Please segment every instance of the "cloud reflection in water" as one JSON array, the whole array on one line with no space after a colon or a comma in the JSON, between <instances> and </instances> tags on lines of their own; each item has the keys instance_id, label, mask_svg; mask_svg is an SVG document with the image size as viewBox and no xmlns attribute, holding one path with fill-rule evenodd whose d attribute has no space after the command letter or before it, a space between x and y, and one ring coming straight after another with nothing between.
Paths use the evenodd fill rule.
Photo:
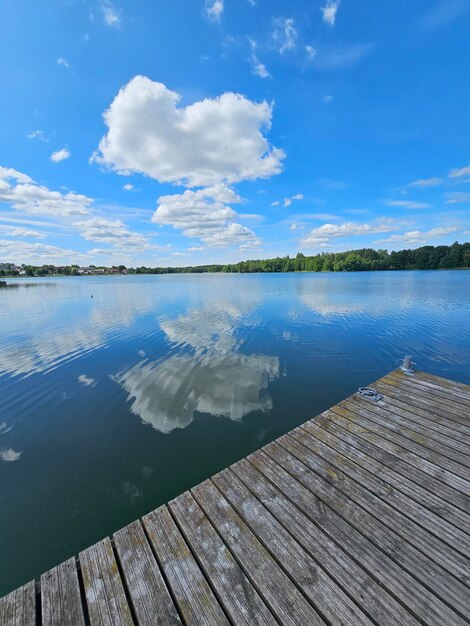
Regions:
<instances>
[{"instance_id":1,"label":"cloud reflection in water","mask_svg":"<svg viewBox=\"0 0 470 626\"><path fill-rule=\"evenodd\" d=\"M279 357L255 354L249 355L238 353L239 344L234 333L243 314L238 309L231 307L225 310L195 311L189 315L162 322L161 326L170 341L177 344L183 349L190 347L193 354L177 354L161 362L142 361L115 378L127 392L133 413L162 433L169 433L177 428L184 428L192 422L195 412L205 413L238 421L252 411L269 411L272 407L272 402L268 389L269 382L279 377Z\"/></svg>"}]
</instances>

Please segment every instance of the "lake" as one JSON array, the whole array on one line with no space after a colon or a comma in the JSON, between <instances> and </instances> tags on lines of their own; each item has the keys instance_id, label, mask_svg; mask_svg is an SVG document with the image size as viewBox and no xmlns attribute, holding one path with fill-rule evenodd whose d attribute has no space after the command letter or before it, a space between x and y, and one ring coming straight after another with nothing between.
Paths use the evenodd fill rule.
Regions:
<instances>
[{"instance_id":1,"label":"lake","mask_svg":"<svg viewBox=\"0 0 470 626\"><path fill-rule=\"evenodd\" d=\"M93 277L10 280L0 294L0 596L48 569L317 414L393 369L404 354L412 354L420 369L467 383L470 378L470 271L411 271L407 272L236 275L232 274Z\"/></svg>"}]
</instances>

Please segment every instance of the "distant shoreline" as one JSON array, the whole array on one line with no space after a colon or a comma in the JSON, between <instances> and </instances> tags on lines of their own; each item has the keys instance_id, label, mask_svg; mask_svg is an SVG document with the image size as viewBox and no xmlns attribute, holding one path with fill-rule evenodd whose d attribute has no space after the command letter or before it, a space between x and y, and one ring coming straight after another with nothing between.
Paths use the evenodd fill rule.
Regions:
<instances>
[{"instance_id":1,"label":"distant shoreline","mask_svg":"<svg viewBox=\"0 0 470 626\"><path fill-rule=\"evenodd\" d=\"M261 260L249 260L231 264L214 264L180 267L150 267L142 266L134 268L121 265L111 267L90 265L85 267L74 265L56 266L52 264L37 266L23 264L19 266L12 263L0 263L0 280L4 278L60 276L80 276L161 274L222 273L282 273L305 272L338 272L461 269L470 269L470 243L455 242L449 246L424 246L417 248L391 252L366 248L334 253L326 252L311 256L299 253L294 257L279 257Z\"/></svg>"}]
</instances>

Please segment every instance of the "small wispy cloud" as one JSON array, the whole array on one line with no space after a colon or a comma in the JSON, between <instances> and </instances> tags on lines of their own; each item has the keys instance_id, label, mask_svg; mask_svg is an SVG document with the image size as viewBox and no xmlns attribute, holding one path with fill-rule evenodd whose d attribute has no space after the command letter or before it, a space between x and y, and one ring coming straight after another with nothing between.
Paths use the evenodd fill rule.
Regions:
<instances>
[{"instance_id":1,"label":"small wispy cloud","mask_svg":"<svg viewBox=\"0 0 470 626\"><path fill-rule=\"evenodd\" d=\"M324 22L331 26L334 26L338 10L340 4L340 0L327 0L325 6L319 8L322 14L322 18Z\"/></svg>"},{"instance_id":2,"label":"small wispy cloud","mask_svg":"<svg viewBox=\"0 0 470 626\"><path fill-rule=\"evenodd\" d=\"M314 47L310 45L306 45L305 48L305 50L307 58L308 61L312 61L315 57L317 55L317 51Z\"/></svg>"},{"instance_id":3,"label":"small wispy cloud","mask_svg":"<svg viewBox=\"0 0 470 626\"><path fill-rule=\"evenodd\" d=\"M470 193L464 192L451 192L447 194L446 195L446 204L466 203L470 202Z\"/></svg>"},{"instance_id":4,"label":"small wispy cloud","mask_svg":"<svg viewBox=\"0 0 470 626\"><path fill-rule=\"evenodd\" d=\"M466 176L470 176L470 165L459 168L458 168L450 170L449 175L448 173L449 178L458 178Z\"/></svg>"},{"instance_id":5,"label":"small wispy cloud","mask_svg":"<svg viewBox=\"0 0 470 626\"><path fill-rule=\"evenodd\" d=\"M436 186L441 184L444 182L442 178L434 177L435 178L420 179L413 181L405 186L410 187L426 188Z\"/></svg>"},{"instance_id":6,"label":"small wispy cloud","mask_svg":"<svg viewBox=\"0 0 470 626\"><path fill-rule=\"evenodd\" d=\"M260 61L254 53L250 55L249 60L251 67L251 72L252 74L261 78L269 78L271 75L264 64Z\"/></svg>"},{"instance_id":7,"label":"small wispy cloud","mask_svg":"<svg viewBox=\"0 0 470 626\"><path fill-rule=\"evenodd\" d=\"M409 209L420 209L429 208L431 205L428 203L420 202L405 200L389 200L384 203L390 207L397 207Z\"/></svg>"},{"instance_id":8,"label":"small wispy cloud","mask_svg":"<svg viewBox=\"0 0 470 626\"><path fill-rule=\"evenodd\" d=\"M66 59L59 57L56 61L58 65L62 66L68 69L70 68L70 66Z\"/></svg>"},{"instance_id":9,"label":"small wispy cloud","mask_svg":"<svg viewBox=\"0 0 470 626\"><path fill-rule=\"evenodd\" d=\"M49 140L46 135L44 131L40 130L36 130L26 135L28 139L37 139L43 142L49 142Z\"/></svg>"},{"instance_id":10,"label":"small wispy cloud","mask_svg":"<svg viewBox=\"0 0 470 626\"><path fill-rule=\"evenodd\" d=\"M296 47L297 33L294 25L294 21L291 17L284 20L275 19L276 27L272 36L278 47L279 52L281 55L288 51L292 50Z\"/></svg>"},{"instance_id":11,"label":"small wispy cloud","mask_svg":"<svg viewBox=\"0 0 470 626\"><path fill-rule=\"evenodd\" d=\"M134 188L133 184L127 183L123 185L123 189L126 191L132 191Z\"/></svg>"},{"instance_id":12,"label":"small wispy cloud","mask_svg":"<svg viewBox=\"0 0 470 626\"><path fill-rule=\"evenodd\" d=\"M298 201L304 199L304 195L300 193L298 193L290 197L284 199L283 204L284 208L290 206L293 202L294 201Z\"/></svg>"},{"instance_id":13,"label":"small wispy cloud","mask_svg":"<svg viewBox=\"0 0 470 626\"><path fill-rule=\"evenodd\" d=\"M326 95L322 97L322 101L326 104L330 104L333 100L333 96L329 94L326 94Z\"/></svg>"},{"instance_id":14,"label":"small wispy cloud","mask_svg":"<svg viewBox=\"0 0 470 626\"><path fill-rule=\"evenodd\" d=\"M104 21L108 26L117 28L121 26L122 22L122 9L117 9L109 0L105 0L101 6Z\"/></svg>"},{"instance_id":15,"label":"small wispy cloud","mask_svg":"<svg viewBox=\"0 0 470 626\"><path fill-rule=\"evenodd\" d=\"M205 5L204 7L206 15L208 19L214 22L220 22L224 8L224 0L205 0Z\"/></svg>"},{"instance_id":16,"label":"small wispy cloud","mask_svg":"<svg viewBox=\"0 0 470 626\"><path fill-rule=\"evenodd\" d=\"M62 148L62 149L52 152L51 157L50 155L50 160L55 163L58 163L67 159L71 156L71 152L66 148Z\"/></svg>"}]
</instances>

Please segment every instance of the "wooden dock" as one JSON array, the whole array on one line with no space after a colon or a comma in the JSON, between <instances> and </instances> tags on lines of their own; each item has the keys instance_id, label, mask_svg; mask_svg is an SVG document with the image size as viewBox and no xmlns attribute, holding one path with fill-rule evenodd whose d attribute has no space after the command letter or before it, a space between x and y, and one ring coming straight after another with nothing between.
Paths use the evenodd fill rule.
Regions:
<instances>
[{"instance_id":1,"label":"wooden dock","mask_svg":"<svg viewBox=\"0 0 470 626\"><path fill-rule=\"evenodd\" d=\"M330 625L416 625L457 626L470 623L470 386L418 372L408 376L397 369L372 385L384 396L378 403L355 394L272 443L93 546L0 600L1 626L76 625L234 624Z\"/></svg>"}]
</instances>

